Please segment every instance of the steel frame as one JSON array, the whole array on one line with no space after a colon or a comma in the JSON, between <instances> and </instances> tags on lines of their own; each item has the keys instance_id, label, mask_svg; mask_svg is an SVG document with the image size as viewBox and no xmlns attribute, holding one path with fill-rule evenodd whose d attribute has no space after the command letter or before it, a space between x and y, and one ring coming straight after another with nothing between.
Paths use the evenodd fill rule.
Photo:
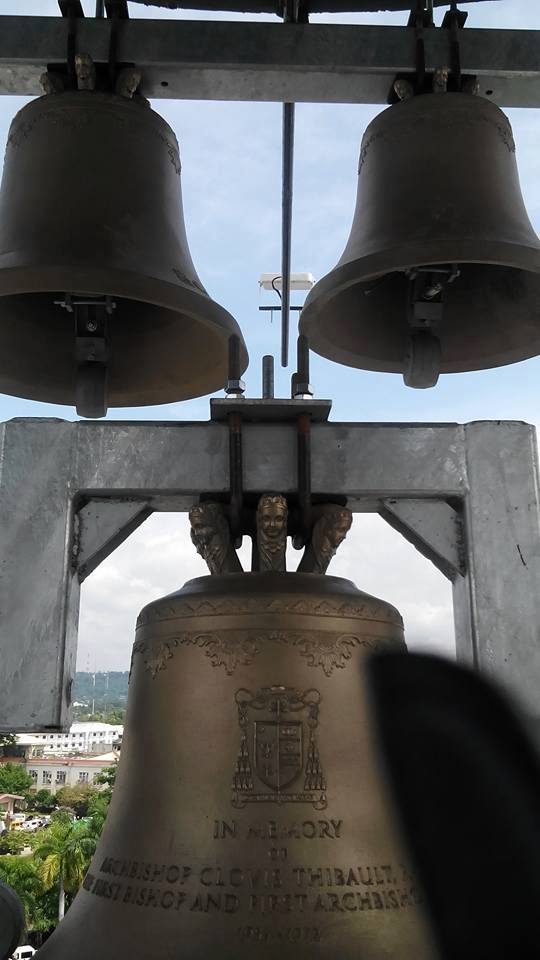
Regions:
<instances>
[{"instance_id":1,"label":"steel frame","mask_svg":"<svg viewBox=\"0 0 540 960\"><path fill-rule=\"evenodd\" d=\"M115 21L117 62L138 64L144 75L142 91L150 98L386 104L395 75L416 71L416 33L413 27L320 24L128 19ZM540 31L467 29L460 32L461 72L480 77L480 92L505 107L540 107ZM7 16L0 17L0 94L40 95L40 76L48 66L65 63L70 23L66 18ZM111 20L97 18L77 19L77 46L99 62L108 62ZM423 34L427 72L452 65L451 30L426 29Z\"/></svg>"},{"instance_id":2,"label":"steel frame","mask_svg":"<svg viewBox=\"0 0 540 960\"><path fill-rule=\"evenodd\" d=\"M229 489L228 428L224 422L173 423L67 422L43 419L16 419L0 425L0 558L0 647L3 653L0 686L0 731L62 728L69 724L69 707L75 665L80 585L86 576L153 511L186 511L199 495L226 497ZM346 496L353 511L379 512L440 568L453 584L458 657L511 686L531 715L539 715L538 703L540 596L540 512L535 428L524 423L486 422L467 424L376 424L312 423L312 491L329 499ZM243 483L246 494L277 491L293 495L297 488L295 423L244 423Z\"/></svg>"}]
</instances>

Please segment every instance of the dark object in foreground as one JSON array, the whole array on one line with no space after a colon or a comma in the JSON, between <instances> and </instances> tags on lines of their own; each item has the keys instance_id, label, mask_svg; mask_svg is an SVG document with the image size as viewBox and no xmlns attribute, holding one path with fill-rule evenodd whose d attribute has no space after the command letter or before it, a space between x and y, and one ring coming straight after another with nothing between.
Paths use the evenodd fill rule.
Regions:
<instances>
[{"instance_id":1,"label":"dark object in foreground","mask_svg":"<svg viewBox=\"0 0 540 960\"><path fill-rule=\"evenodd\" d=\"M22 904L16 892L9 886L0 881L0 960L9 960L20 941L21 936L24 926L24 912Z\"/></svg>"},{"instance_id":2,"label":"dark object in foreground","mask_svg":"<svg viewBox=\"0 0 540 960\"><path fill-rule=\"evenodd\" d=\"M540 945L540 767L537 753L516 713L500 693L470 671L432 656L388 653L372 657L367 669L376 722L400 819L427 902L443 960L492 960L537 957Z\"/></svg>"}]
</instances>

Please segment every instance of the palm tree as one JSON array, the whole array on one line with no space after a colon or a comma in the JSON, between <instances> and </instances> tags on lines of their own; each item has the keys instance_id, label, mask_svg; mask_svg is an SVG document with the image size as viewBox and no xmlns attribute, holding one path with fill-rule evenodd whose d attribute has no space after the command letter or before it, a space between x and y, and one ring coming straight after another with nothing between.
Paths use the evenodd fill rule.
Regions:
<instances>
[{"instance_id":1,"label":"palm tree","mask_svg":"<svg viewBox=\"0 0 540 960\"><path fill-rule=\"evenodd\" d=\"M45 890L49 890L58 882L59 888L58 920L62 920L65 910L65 893L77 890L82 882L88 865L96 847L96 837L92 836L86 824L74 822L70 818L64 817L52 823L34 850L34 857L38 862L38 874Z\"/></svg>"}]
</instances>

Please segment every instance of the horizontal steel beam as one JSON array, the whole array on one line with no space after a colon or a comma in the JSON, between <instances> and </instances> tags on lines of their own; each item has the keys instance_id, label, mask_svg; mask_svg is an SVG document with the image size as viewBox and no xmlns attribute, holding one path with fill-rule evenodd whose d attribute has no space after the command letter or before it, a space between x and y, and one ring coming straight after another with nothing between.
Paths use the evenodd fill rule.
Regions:
<instances>
[{"instance_id":1,"label":"horizontal steel beam","mask_svg":"<svg viewBox=\"0 0 540 960\"><path fill-rule=\"evenodd\" d=\"M245 13L261 13L282 15L284 0L131 0L136 3L163 8L214 11L225 11ZM309 14L324 13L399 11L411 9L411 0L301 0L301 5ZM433 0L433 7L448 6L450 0ZM482 0L460 0L460 4L465 3L482 2Z\"/></svg>"},{"instance_id":2,"label":"horizontal steel beam","mask_svg":"<svg viewBox=\"0 0 540 960\"><path fill-rule=\"evenodd\" d=\"M386 103L395 74L415 72L415 31L410 27L209 21L153 20L135 18L119 22L117 57L120 62L135 63L143 70L143 93L151 98L296 102L329 102ZM461 35L461 61L463 73L479 76L481 93L504 107L540 107L540 31L464 29ZM0 94L41 94L39 79L46 66L66 62L68 22L62 18L0 16ZM88 18L78 20L76 47L101 63L108 60L110 25L108 20ZM450 31L439 29L425 30L426 69L430 71L451 65Z\"/></svg>"}]
</instances>

